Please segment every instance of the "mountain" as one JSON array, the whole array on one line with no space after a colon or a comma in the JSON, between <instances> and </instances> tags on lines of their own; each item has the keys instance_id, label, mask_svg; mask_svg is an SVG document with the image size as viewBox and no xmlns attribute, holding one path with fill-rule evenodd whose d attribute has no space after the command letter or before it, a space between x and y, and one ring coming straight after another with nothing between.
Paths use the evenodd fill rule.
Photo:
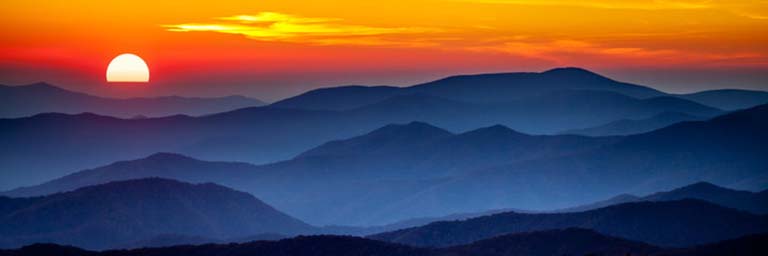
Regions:
<instances>
[{"instance_id":1,"label":"mountain","mask_svg":"<svg viewBox=\"0 0 768 256\"><path fill-rule=\"evenodd\" d=\"M721 113L720 110L689 101L673 97L656 97L645 99L639 99L608 91L586 90L559 90L504 102L484 103L475 103L444 98L422 93L394 96L385 100L342 112L356 117L361 122L397 122L401 120L416 120L426 122L455 131L465 131L479 127L500 124L528 133L539 134L553 134L569 128L594 126L621 119L636 119L647 118L665 112L678 112L698 116L710 117Z\"/></svg>"},{"instance_id":2,"label":"mountain","mask_svg":"<svg viewBox=\"0 0 768 256\"><path fill-rule=\"evenodd\" d=\"M299 155L298 157L346 156L347 155L360 155L369 154L376 155L397 153L405 149L417 147L454 135L450 132L423 122L412 122L404 125L395 124L391 124L375 130L367 134L347 139L331 141L309 150Z\"/></svg>"},{"instance_id":3,"label":"mountain","mask_svg":"<svg viewBox=\"0 0 768 256\"><path fill-rule=\"evenodd\" d=\"M297 234L303 232L312 232L314 228L277 210L248 194L210 183L196 185L157 178L142 179L116 182L81 188L74 191L40 197L3 199L0 216L0 247L9 248L37 242L48 242L66 244L92 249L102 249L151 238L168 233L190 236L200 236L221 239L267 233Z\"/></svg>"},{"instance_id":4,"label":"mountain","mask_svg":"<svg viewBox=\"0 0 768 256\"><path fill-rule=\"evenodd\" d=\"M232 161L237 160L252 162L268 162L289 158L310 147L347 134L358 134L375 127L348 125L334 113L298 110L291 110L256 107L201 117L175 116L140 119L122 119L92 114L67 115L63 114L40 114L29 118L9 119L0 119L0 136L6 147L0 148L0 172L4 179L0 179L0 188L5 189L38 183L52 179L51 175L59 177L77 170L104 165L120 159L134 159L158 152L176 152L207 159Z\"/></svg>"},{"instance_id":5,"label":"mountain","mask_svg":"<svg viewBox=\"0 0 768 256\"><path fill-rule=\"evenodd\" d=\"M558 68L539 73L507 73L452 76L426 83L405 87L377 86L345 86L317 89L277 102L271 106L303 109L324 110L348 110L379 102L398 95L422 94L471 103L496 103L512 101L562 90L591 90L613 92L641 99L664 96L675 97L726 110L735 110L748 108L768 103L768 92L760 91L731 89L713 90L687 94L668 94L648 87L619 82L582 68Z\"/></svg>"},{"instance_id":6,"label":"mountain","mask_svg":"<svg viewBox=\"0 0 768 256\"><path fill-rule=\"evenodd\" d=\"M743 90L733 89L724 89L722 90L711 90L688 94L676 95L678 97L697 102L706 105L726 110L735 110L749 108L768 103L768 92L764 91Z\"/></svg>"},{"instance_id":7,"label":"mountain","mask_svg":"<svg viewBox=\"0 0 768 256\"><path fill-rule=\"evenodd\" d=\"M0 85L0 118L16 118L51 112L75 114L86 112L125 118L166 116L182 114L187 115L199 115L210 114L242 108L265 105L262 101L241 96L233 96L213 98L195 98L174 96L147 98L130 98L126 99L106 98L67 90L45 83L37 83L29 85L13 86Z\"/></svg>"},{"instance_id":8,"label":"mountain","mask_svg":"<svg viewBox=\"0 0 768 256\"><path fill-rule=\"evenodd\" d=\"M24 247L17 250L0 250L0 255L5 256L60 255L120 256L139 255L164 255L171 256L176 255L199 256L250 255L273 256L365 256L376 255L399 256L433 256L442 255L431 249L416 248L400 245L386 243L357 237L335 236L300 236L295 238L276 241L259 241L246 243L190 245L159 248L147 248L128 250L115 250L98 252L86 251L76 248L51 244L37 244Z\"/></svg>"},{"instance_id":9,"label":"mountain","mask_svg":"<svg viewBox=\"0 0 768 256\"><path fill-rule=\"evenodd\" d=\"M389 98L400 94L400 88L387 86L367 86L354 85L350 86L343 86L317 89L270 104L274 107L307 109L322 110L334 110L339 111L344 110L348 110L365 106L373 103L380 102Z\"/></svg>"},{"instance_id":10,"label":"mountain","mask_svg":"<svg viewBox=\"0 0 768 256\"><path fill-rule=\"evenodd\" d=\"M691 185L665 192L656 193L643 197L642 200L651 201L668 201L684 199L688 198L708 201L716 204L757 214L768 214L768 193L765 191L757 193L748 191L735 190L721 187L708 182L700 182Z\"/></svg>"},{"instance_id":11,"label":"mountain","mask_svg":"<svg viewBox=\"0 0 768 256\"><path fill-rule=\"evenodd\" d=\"M586 70L578 68L558 68L540 73L506 73L453 76L422 84L406 87L393 87L377 86L373 87L357 86L347 86L318 89L272 104L276 107L282 107L321 110L349 110L378 102L397 95L423 94L458 101L473 103L502 103L562 90L598 90L618 93L639 98L648 98L666 95L661 92L647 87L618 82Z\"/></svg>"},{"instance_id":12,"label":"mountain","mask_svg":"<svg viewBox=\"0 0 768 256\"><path fill-rule=\"evenodd\" d=\"M459 134L454 134L426 123L413 122L404 124L389 125L360 136L329 142L307 151L290 160L259 166L239 163L202 161L175 154L162 153L136 160L120 162L71 174L37 186L25 187L2 193L7 196L39 196L113 181L149 177L160 177L192 182L213 182L248 192L293 215L317 225L341 224L352 225L372 225L395 222L402 219L429 216L440 216L455 212L468 212L454 206L448 209L440 207L430 208L428 203L421 206L424 211L407 214L393 213L399 201L429 189L455 175L479 169L544 157L550 157L592 149L614 142L614 138L593 138L569 135L557 136L534 136L523 134L502 126L493 126ZM325 207L330 204L337 206L331 210Z\"/></svg>"},{"instance_id":13,"label":"mountain","mask_svg":"<svg viewBox=\"0 0 768 256\"><path fill-rule=\"evenodd\" d=\"M160 247L166 247L182 245L193 245L212 244L243 243L255 241L275 241L288 238L287 236L273 233L265 233L267 234L262 234L230 239L215 239L199 236L195 236L171 234L166 234L160 235L144 240L132 242L128 244L114 247L121 249Z\"/></svg>"},{"instance_id":14,"label":"mountain","mask_svg":"<svg viewBox=\"0 0 768 256\"><path fill-rule=\"evenodd\" d=\"M564 130L595 126L622 119L644 119L667 111L705 117L716 115L723 111L690 101L670 96L647 93L649 97L635 98L622 93L636 90L585 71L565 69L543 74L517 74L513 85L497 83L496 76L478 76L479 80L460 77L437 83L415 86L406 93L378 96L331 98L311 101L344 104L349 100L355 103L342 110L316 110L278 104L262 107L251 107L216 114L194 117L179 115L153 118L123 119L94 114L40 114L26 118L0 119L0 140L7 145L0 150L0 171L5 179L0 179L0 189L4 190L41 183L77 170L108 164L119 159L134 159L158 152L175 152L201 159L248 162L259 164L287 160L310 148L331 140L356 136L392 123L426 122L453 132L461 132L499 124L527 134L555 134ZM503 100L473 101L472 94L465 91L472 88L488 87L481 92L486 95L502 95L501 91L491 90L497 87L521 93L511 93ZM457 86L455 81L468 80L473 84ZM331 89L319 95L335 95ZM383 87L375 90L392 91L390 87ZM291 101L300 102L301 95ZM356 87L350 91L365 90ZM467 95L461 99L453 96ZM652 89L637 89L648 92ZM530 76L543 78L524 78ZM522 93L529 90L536 92Z\"/></svg>"},{"instance_id":15,"label":"mountain","mask_svg":"<svg viewBox=\"0 0 768 256\"><path fill-rule=\"evenodd\" d=\"M659 192L646 196L641 197L625 194L614 197L607 200L601 201L595 203L559 210L561 212L574 212L590 210L623 203L645 201L671 201L685 199L696 199L705 201L727 207L741 210L757 214L764 214L768 213L768 190L756 193L755 192L730 189L718 186L708 182L698 182L693 184L672 190L663 192Z\"/></svg>"},{"instance_id":16,"label":"mountain","mask_svg":"<svg viewBox=\"0 0 768 256\"><path fill-rule=\"evenodd\" d=\"M679 201L627 203L584 212L570 213L535 214L523 214L511 212L476 218L462 221L436 222L425 226L406 229L369 236L374 239L417 246L444 247L466 244L504 234L574 227L592 229L603 234L660 246L683 247L719 241L768 230L768 217L755 215L697 200L683 200Z\"/></svg>"},{"instance_id":17,"label":"mountain","mask_svg":"<svg viewBox=\"0 0 768 256\"><path fill-rule=\"evenodd\" d=\"M230 184L251 172L256 171L255 166L250 164L231 162L218 162L202 161L178 154L168 153L157 153L145 158L128 161L121 161L97 168L80 171L36 186L19 188L1 193L0 195L15 197L26 197L39 196L74 190L83 187L118 181L154 177L171 179L194 183L215 182L221 184Z\"/></svg>"},{"instance_id":18,"label":"mountain","mask_svg":"<svg viewBox=\"0 0 768 256\"><path fill-rule=\"evenodd\" d=\"M765 245L768 238L765 234L747 236L736 239L685 249L661 249L645 244L602 235L588 230L571 228L562 230L554 230L507 235L478 242L469 245L443 249L417 248L354 237L334 236L304 236L276 241L264 241L236 244L210 244L190 246L178 246L162 248L148 248L128 250L115 250L98 252L88 251L73 247L50 244L36 244L13 250L0 250L1 256L26 256L49 255L81 256L183 255L204 255L215 256L222 255L304 256L308 255L317 256L365 256L376 255L399 256L508 256L521 255L542 256L587 255L621 256L634 255L725 255L741 256L763 255L768 249ZM557 241L556 246L551 241Z\"/></svg>"},{"instance_id":19,"label":"mountain","mask_svg":"<svg viewBox=\"0 0 768 256\"><path fill-rule=\"evenodd\" d=\"M592 202L623 193L646 194L701 181L708 181L740 189L756 190L768 187L765 180L768 161L765 157L766 145L754 141L768 141L768 105L762 105L751 109L735 112L706 121L688 122L681 123L647 133L616 138L615 142L602 145L598 147L549 157L541 157L513 163L503 166L490 167L462 173L423 192L405 199L392 207L394 211L381 214L399 214L408 215L425 212L421 206L428 205L430 209L451 209L447 212L470 212L503 208L513 208L544 211ZM462 202L461 207L455 202Z\"/></svg>"},{"instance_id":20,"label":"mountain","mask_svg":"<svg viewBox=\"0 0 768 256\"><path fill-rule=\"evenodd\" d=\"M645 201L643 198L634 195L626 194L622 194L610 198L605 200L598 201L593 203L571 207L566 208L554 211L555 212L580 212L592 210L625 203ZM700 200L707 201L706 199L702 199Z\"/></svg>"},{"instance_id":21,"label":"mountain","mask_svg":"<svg viewBox=\"0 0 768 256\"><path fill-rule=\"evenodd\" d=\"M403 125L389 125L364 135L326 143L300 154L297 158L311 161L319 159L342 158L347 162L364 163L368 166L366 170L360 170L356 172L386 172L391 173L396 172L400 176L408 174L421 178L442 177L459 172L485 168L502 164L564 154L596 148L614 142L614 138L594 138L566 135L549 136L545 135L535 136L524 134L501 125L497 125L481 128L458 134L453 134L429 124L418 122L413 122ZM344 166L339 166L335 169L344 168Z\"/></svg>"},{"instance_id":22,"label":"mountain","mask_svg":"<svg viewBox=\"0 0 768 256\"><path fill-rule=\"evenodd\" d=\"M665 112L645 119L637 120L626 119L614 121L609 123L594 127L564 131L562 134L573 134L589 136L604 136L623 135L636 134L648 132L674 124L685 121L694 121L701 120L702 118L686 114L673 112Z\"/></svg>"},{"instance_id":23,"label":"mountain","mask_svg":"<svg viewBox=\"0 0 768 256\"><path fill-rule=\"evenodd\" d=\"M138 168L136 174L165 177L195 182L214 182L250 193L291 215L316 225L334 225L377 226L407 219L509 208L546 211L589 203L622 193L646 194L699 181L708 181L740 189L766 188L765 184L753 183L764 177L768 164L764 156L765 145L753 142L766 140L768 105L735 112L706 121L680 123L648 133L618 137L589 137L569 135L529 135L498 125L457 134L420 122L389 126L352 138L328 142L286 161L256 166L222 164L218 168L192 161L170 161L161 165L141 160L128 169L100 168L88 174L76 174L42 186L16 190L6 195L37 195L71 189L94 182L102 182L123 179L129 169ZM226 173L231 169L237 179L226 179L225 175L215 178L214 173ZM186 171L204 176L187 178ZM208 169L214 171L205 176Z\"/></svg>"},{"instance_id":24,"label":"mountain","mask_svg":"<svg viewBox=\"0 0 768 256\"><path fill-rule=\"evenodd\" d=\"M651 253L660 251L662 249L646 244L608 236L586 229L572 228L567 229L517 233L499 236L479 241L466 245L449 248L448 250L460 252L464 255L487 256L497 255L544 256L575 255L613 255L617 256L634 255L647 255Z\"/></svg>"},{"instance_id":25,"label":"mountain","mask_svg":"<svg viewBox=\"0 0 768 256\"><path fill-rule=\"evenodd\" d=\"M763 255L768 254L768 233L763 233L761 234L749 235L735 239L731 239L710 244L683 249L675 249L664 251L663 253L659 253L656 255L680 256L706 256L729 255Z\"/></svg>"}]
</instances>

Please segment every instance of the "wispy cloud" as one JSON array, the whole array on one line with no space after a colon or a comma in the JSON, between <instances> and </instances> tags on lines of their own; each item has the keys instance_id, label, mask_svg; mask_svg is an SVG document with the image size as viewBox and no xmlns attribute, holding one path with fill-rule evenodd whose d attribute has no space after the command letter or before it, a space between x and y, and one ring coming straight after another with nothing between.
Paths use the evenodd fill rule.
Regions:
<instances>
[{"instance_id":1,"label":"wispy cloud","mask_svg":"<svg viewBox=\"0 0 768 256\"><path fill-rule=\"evenodd\" d=\"M418 27L387 27L356 24L337 18L317 17L307 17L274 12L263 12L252 15L240 15L215 18L210 22L163 25L170 32L208 32L240 35L258 41L296 43L314 45L347 45L436 49L448 51L465 51L499 54L545 61L558 65L574 65L585 60L636 65L667 63L725 63L731 60L753 63L764 63L768 57L763 53L753 50L730 51L709 51L700 47L681 47L673 42L686 38L690 40L700 40L705 31L697 34L697 30L683 31L637 32L602 34L577 33L569 34L517 34L513 29L474 25L462 28ZM625 8L649 9L654 8L701 8L711 1L644 1L636 0L624 5ZM598 8L617 8L614 6L608 7L608 1L596 1L578 3ZM465 1L487 1L510 3L524 2L529 5L531 1L509 0L460 0ZM537 1L536 5L556 5L566 1L543 0ZM640 6L640 2L654 3L656 7Z\"/></svg>"},{"instance_id":2,"label":"wispy cloud","mask_svg":"<svg viewBox=\"0 0 768 256\"><path fill-rule=\"evenodd\" d=\"M588 8L611 9L626 9L649 10L680 9L703 9L713 7L712 1L708 0L677 1L671 0L631 0L627 1L605 0L591 0L587 1L569 0L456 0L456 1L476 3L495 4L525 5L538 6L584 7Z\"/></svg>"},{"instance_id":3,"label":"wispy cloud","mask_svg":"<svg viewBox=\"0 0 768 256\"><path fill-rule=\"evenodd\" d=\"M489 44L470 48L472 50L484 52L492 51L501 52L516 56L547 61L557 65L571 65L580 63L586 60L592 61L599 60L632 65L650 65L689 64L694 63L698 65L713 64L721 65L730 63L734 60L740 60L736 63L746 63L760 65L765 65L766 54L751 52L735 52L719 53L695 51L683 49L650 48L646 47L622 45L602 44L594 42L567 39L545 40L526 40L510 40L503 42Z\"/></svg>"},{"instance_id":4,"label":"wispy cloud","mask_svg":"<svg viewBox=\"0 0 768 256\"><path fill-rule=\"evenodd\" d=\"M748 18L761 20L768 19L768 1L736 0L588 0L584 1L574 0L450 0L455 1L468 3L510 5L531 6L558 7L571 7L614 10L641 10L652 11L675 10L688 10L692 11L701 10L717 10Z\"/></svg>"},{"instance_id":5,"label":"wispy cloud","mask_svg":"<svg viewBox=\"0 0 768 256\"><path fill-rule=\"evenodd\" d=\"M381 27L351 24L345 24L342 19L328 18L305 17L273 12L262 12L254 15L241 15L217 18L218 22L204 23L191 23L163 25L168 31L179 32L214 32L241 35L252 39L266 41L295 42L313 44L348 44L371 45L387 45L410 44L419 43L405 40L398 36L409 34L419 34L439 32L434 28L410 27Z\"/></svg>"}]
</instances>

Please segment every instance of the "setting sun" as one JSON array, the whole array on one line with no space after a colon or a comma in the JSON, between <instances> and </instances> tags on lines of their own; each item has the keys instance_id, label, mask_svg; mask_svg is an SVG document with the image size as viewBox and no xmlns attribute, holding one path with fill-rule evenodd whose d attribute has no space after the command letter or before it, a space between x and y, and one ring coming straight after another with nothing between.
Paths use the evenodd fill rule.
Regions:
<instances>
[{"instance_id":1,"label":"setting sun","mask_svg":"<svg viewBox=\"0 0 768 256\"><path fill-rule=\"evenodd\" d=\"M149 82L149 70L147 64L138 56L134 54L126 53L118 56L113 59L108 66L106 76L108 82Z\"/></svg>"}]
</instances>

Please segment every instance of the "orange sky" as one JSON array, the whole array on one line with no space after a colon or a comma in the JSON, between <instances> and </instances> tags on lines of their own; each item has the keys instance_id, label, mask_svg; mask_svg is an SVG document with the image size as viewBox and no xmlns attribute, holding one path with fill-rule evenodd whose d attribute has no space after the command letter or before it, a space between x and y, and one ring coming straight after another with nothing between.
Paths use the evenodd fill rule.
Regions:
<instances>
[{"instance_id":1,"label":"orange sky","mask_svg":"<svg viewBox=\"0 0 768 256\"><path fill-rule=\"evenodd\" d=\"M0 15L0 83L9 84L47 81L77 90L118 97L173 94L206 96L211 95L244 94L270 100L291 95L314 87L353 83L405 85L450 74L509 71L537 71L559 66L581 66L632 81L651 84L669 91L687 91L723 87L768 89L768 1L712 1L636 0L615 1L501 0L279 1L145 1L71 1L5 0ZM103 81L105 68L112 58L123 52L135 53L147 61L152 73L150 86L110 86Z\"/></svg>"}]
</instances>

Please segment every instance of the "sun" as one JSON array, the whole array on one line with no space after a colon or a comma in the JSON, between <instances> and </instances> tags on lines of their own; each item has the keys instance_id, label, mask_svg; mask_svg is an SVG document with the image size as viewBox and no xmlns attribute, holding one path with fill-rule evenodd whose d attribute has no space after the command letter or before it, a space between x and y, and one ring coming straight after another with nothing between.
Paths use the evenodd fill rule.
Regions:
<instances>
[{"instance_id":1,"label":"sun","mask_svg":"<svg viewBox=\"0 0 768 256\"><path fill-rule=\"evenodd\" d=\"M149 68L145 61L137 55L129 53L125 53L119 55L113 59L107 67L106 78L108 82L149 82Z\"/></svg>"}]
</instances>

